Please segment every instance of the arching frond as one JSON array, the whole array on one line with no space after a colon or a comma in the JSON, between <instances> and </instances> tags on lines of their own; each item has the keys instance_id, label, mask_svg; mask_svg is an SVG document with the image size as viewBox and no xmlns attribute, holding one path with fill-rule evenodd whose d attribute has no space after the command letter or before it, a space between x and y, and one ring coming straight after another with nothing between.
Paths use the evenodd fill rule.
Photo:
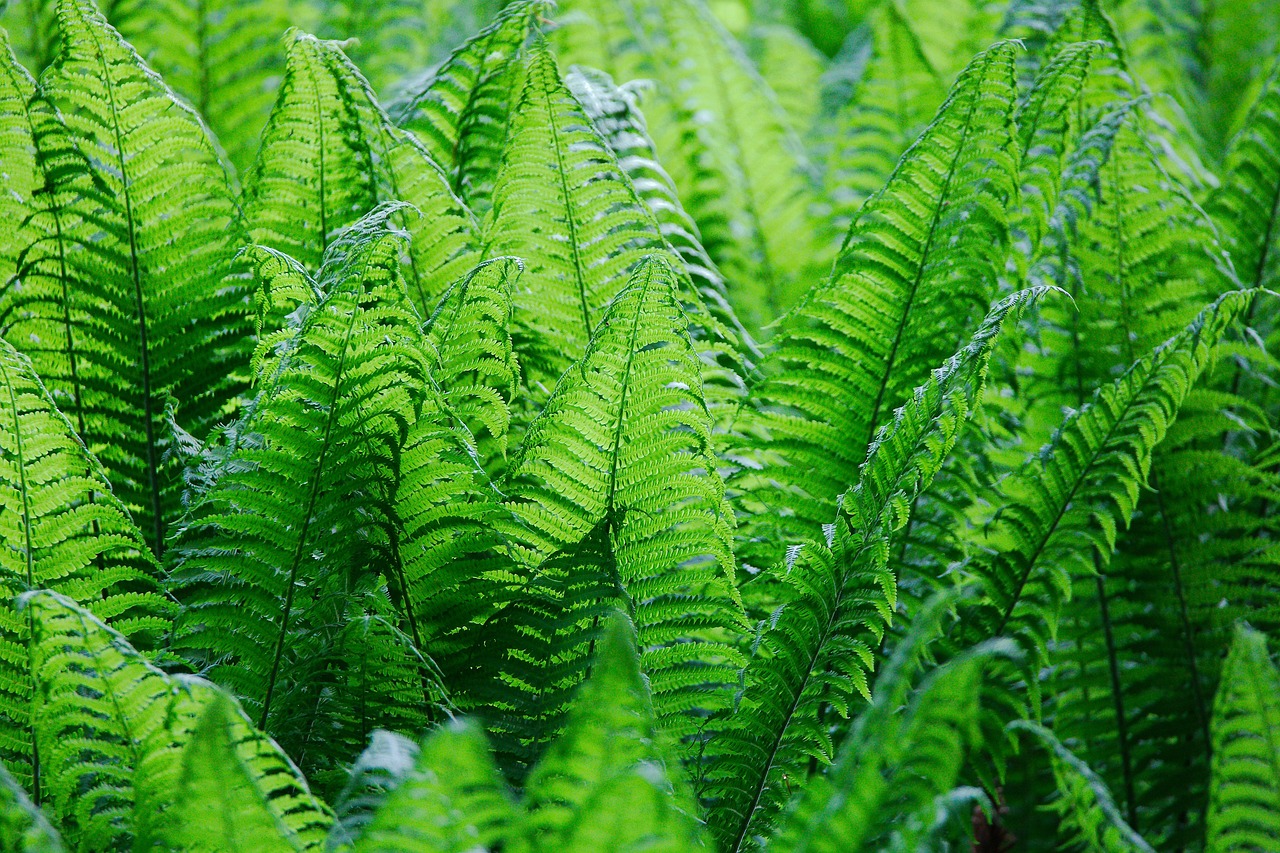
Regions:
<instances>
[{"instance_id":1,"label":"arching frond","mask_svg":"<svg viewBox=\"0 0 1280 853\"><path fill-rule=\"evenodd\" d=\"M548 0L520 0L507 6L494 22L455 50L442 64L408 85L389 109L394 121L420 138L433 159L443 168L452 190L477 212L486 211L506 137L512 107L519 92L519 76L523 49L537 20L549 7Z\"/></svg>"},{"instance_id":2,"label":"arching frond","mask_svg":"<svg viewBox=\"0 0 1280 853\"><path fill-rule=\"evenodd\" d=\"M540 403L569 364L581 356L604 308L647 254L668 250L654 217L641 202L616 159L560 77L551 54L538 47L530 56L521 92L512 114L511 129L493 196L493 208L484 228L489 254L508 254L526 259L526 270L515 298L518 340L525 380L535 404ZM736 374L737 347L731 333L711 317L686 277L680 276L679 296L697 325L690 329L702 359L718 379L708 403L734 404L742 385Z\"/></svg>"},{"instance_id":3,"label":"arching frond","mask_svg":"<svg viewBox=\"0 0 1280 853\"><path fill-rule=\"evenodd\" d=\"M259 733L234 701L219 693L208 701L181 754L181 766L166 823L165 843L172 849L206 853L290 853L322 849L329 818L326 812L311 796L300 773L272 741Z\"/></svg>"},{"instance_id":4,"label":"arching frond","mask_svg":"<svg viewBox=\"0 0 1280 853\"><path fill-rule=\"evenodd\" d=\"M247 354L247 308L240 285L230 276L237 243L236 211L224 170L199 119L153 73L86 0L61 0L58 7L63 37L62 52L42 76L36 113L59 108L67 124L46 113L37 124L34 139L43 176L42 202L28 219L26 248L18 272L24 286L5 289L0 297L0 333L30 358L89 447L104 462L115 492L134 514L153 552L161 553L167 528L179 514L177 466L165 458L174 443L165 410L172 400L182 429L201 436L241 387L237 365Z\"/></svg>"},{"instance_id":5,"label":"arching frond","mask_svg":"<svg viewBox=\"0 0 1280 853\"><path fill-rule=\"evenodd\" d=\"M227 437L204 491L191 508L173 544L172 587L184 605L174 629L173 647L215 681L233 688L252 715L296 756L323 764L351 736L361 743L369 731L323 731L317 718L327 718L328 681L356 663L341 654L346 626L366 615L394 619L383 602L378 571L399 565L393 507L402 445L420 407L428 370L417 315L408 304L399 270L400 241L387 229L398 208L381 207L350 229L330 247L319 283L326 296L300 323L270 375L261 378L259 395ZM374 724L380 712L376 694L353 697L367 703ZM383 685L396 699L398 687L388 673ZM421 644L409 625L410 649Z\"/></svg>"},{"instance_id":6,"label":"arching frond","mask_svg":"<svg viewBox=\"0 0 1280 853\"><path fill-rule=\"evenodd\" d=\"M1058 789L1059 800L1054 804L1064 823L1070 826L1074 835L1073 841L1092 853L1154 853L1153 848L1126 823L1103 780L1060 742L1051 730L1032 722L1017 720L1010 724L1011 729L1029 734L1049 755Z\"/></svg>"},{"instance_id":7,"label":"arching frond","mask_svg":"<svg viewBox=\"0 0 1280 853\"><path fill-rule=\"evenodd\" d=\"M70 597L144 646L153 648L170 623L171 605L160 594L159 569L124 507L112 494L101 469L54 406L27 359L0 340L0 544L0 597L4 602L0 618L0 756L36 798L41 798L41 757L32 735L34 694L29 660L30 620L9 607L10 599L32 589L52 588Z\"/></svg>"},{"instance_id":8,"label":"arching frond","mask_svg":"<svg viewBox=\"0 0 1280 853\"><path fill-rule=\"evenodd\" d=\"M259 157L246 183L245 215L253 240L294 257L308 269L316 270L328 245L341 231L381 203L400 200L417 208L400 210L396 219L411 235L405 272L411 295L420 313L427 315L441 294L479 260L475 253L476 229L469 212L449 189L444 174L416 139L394 126L378 104L368 84L335 43L295 34L290 45L281 91L266 128Z\"/></svg>"},{"instance_id":9,"label":"arching frond","mask_svg":"<svg viewBox=\"0 0 1280 853\"><path fill-rule=\"evenodd\" d=\"M893 606L895 582L889 563L892 539L907 521L908 511L917 494L929 485L978 399L991 350L1006 316L1037 294L1031 290L1014 296L995 307L970 344L936 372L882 429L871 447L856 486L844 495L834 524L824 528L827 540L790 548L785 562L769 579L786 591L782 603L761 626L738 705L709 747L708 792L714 802L713 823L722 842L737 850L769 827L787 794L789 778L803 779L810 760L831 763L834 750L826 720L829 710L847 718L858 695L869 696L867 676L873 665L874 651Z\"/></svg>"},{"instance_id":10,"label":"arching frond","mask_svg":"<svg viewBox=\"0 0 1280 853\"><path fill-rule=\"evenodd\" d=\"M760 367L764 377L753 388L739 426L764 437L746 441L748 454L730 481L739 514L751 517L742 529L738 554L748 567L761 568L777 561L781 543L802 541L834 516L837 496L852 482L878 429L891 419L893 410L945 358L958 348L994 295L1007 237L1005 207L1013 190L1012 167L1013 44L1002 44L977 57L959 81L937 118L903 160L887 186L865 205L851 229L830 280L812 290L781 323L773 351Z\"/></svg>"},{"instance_id":11,"label":"arching frond","mask_svg":"<svg viewBox=\"0 0 1280 853\"><path fill-rule=\"evenodd\" d=\"M1269 656L1264 635L1245 626L1238 627L1223 673L1213 713L1213 767L1205 849L1214 853L1221 851L1264 851L1280 837L1280 715L1280 673Z\"/></svg>"}]
</instances>

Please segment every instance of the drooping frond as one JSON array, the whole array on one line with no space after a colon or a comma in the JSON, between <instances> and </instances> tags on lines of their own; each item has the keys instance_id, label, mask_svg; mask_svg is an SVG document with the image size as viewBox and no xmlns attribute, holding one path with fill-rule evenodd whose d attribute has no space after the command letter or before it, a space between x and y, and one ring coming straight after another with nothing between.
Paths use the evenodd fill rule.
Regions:
<instances>
[{"instance_id":1,"label":"drooping frond","mask_svg":"<svg viewBox=\"0 0 1280 853\"><path fill-rule=\"evenodd\" d=\"M246 183L245 216L253 240L292 256L310 270L317 269L325 250L338 233L382 202L401 201L418 208L400 210L396 220L411 236L404 276L419 313L427 315L445 289L475 265L475 225L468 211L449 189L446 178L417 139L394 126L378 104L368 84L335 43L322 41L305 34L293 35L280 93L264 134L259 157Z\"/></svg>"},{"instance_id":2,"label":"drooping frond","mask_svg":"<svg viewBox=\"0 0 1280 853\"><path fill-rule=\"evenodd\" d=\"M410 84L389 109L395 123L420 138L433 159L443 168L452 190L477 212L486 210L505 141L510 114L519 91L519 78L523 49L536 22L549 7L549 0L520 0L507 6L492 24L455 50L441 65Z\"/></svg>"},{"instance_id":3,"label":"drooping frond","mask_svg":"<svg viewBox=\"0 0 1280 853\"><path fill-rule=\"evenodd\" d=\"M170 623L171 605L160 595L159 569L124 507L112 494L102 469L87 451L35 375L28 360L0 340L0 544L0 732L0 757L40 799L41 758L32 737L33 687L29 665L30 621L8 605L15 596L30 590L48 588L68 595L144 647L153 648Z\"/></svg>"},{"instance_id":4,"label":"drooping frond","mask_svg":"<svg viewBox=\"0 0 1280 853\"><path fill-rule=\"evenodd\" d=\"M0 848L13 853L66 853L61 837L49 823L42 811L31 801L27 793L4 766L0 764Z\"/></svg>"},{"instance_id":5,"label":"drooping frond","mask_svg":"<svg viewBox=\"0 0 1280 853\"><path fill-rule=\"evenodd\" d=\"M494 849L512 836L516 818L515 807L496 768L482 728L474 722L451 722L427 736L420 748L410 742L397 759L397 767L388 769L394 774L386 781L379 802L350 849L355 853L382 853L394 850L403 853L467 853L478 848ZM357 766L369 760L369 754L380 742L376 739Z\"/></svg>"},{"instance_id":6,"label":"drooping frond","mask_svg":"<svg viewBox=\"0 0 1280 853\"><path fill-rule=\"evenodd\" d=\"M177 466L165 456L174 443L165 408L172 400L180 427L201 436L239 388L238 362L247 355L247 308L239 284L229 276L238 242L235 207L224 170L199 119L150 70L86 0L60 0L63 49L41 79L33 114L59 108L67 124L46 113L37 125L34 140L45 186L25 229L29 235L18 273L24 286L5 288L0 298L0 334L32 358L36 370L108 472L114 491L133 513L153 552L161 553L167 529L179 513Z\"/></svg>"},{"instance_id":7,"label":"drooping frond","mask_svg":"<svg viewBox=\"0 0 1280 853\"><path fill-rule=\"evenodd\" d=\"M1137 362L1114 383L1099 390L1085 407L1070 416L1053 438L1018 476L1004 487L1000 511L986 536L990 552L971 568L983 585L983 599L966 608L960 632L962 642L1002 635L1014 635L1036 664L1044 658L1046 638L1056 625L1059 604L1070 588L1071 578L1093 574L1095 556L1104 566L1114 547L1120 525L1128 523L1148 474L1152 451L1159 444L1225 332L1237 322L1250 296L1246 291L1232 291L1202 311L1186 329Z\"/></svg>"},{"instance_id":8,"label":"drooping frond","mask_svg":"<svg viewBox=\"0 0 1280 853\"><path fill-rule=\"evenodd\" d=\"M1014 44L1002 43L978 57L962 76L932 125L906 155L887 186L865 205L851 229L830 280L812 290L782 322L771 353L760 368L765 377L753 387L739 425L765 437L747 440L742 464L730 480L739 514L750 517L740 533L739 557L750 567L763 568L777 561L782 543L802 541L834 516L837 496L852 483L877 430L891 419L891 413L931 371L962 344L993 296L1006 242L1005 206L1014 189L1011 160Z\"/></svg>"},{"instance_id":9,"label":"drooping frond","mask_svg":"<svg viewBox=\"0 0 1280 853\"><path fill-rule=\"evenodd\" d=\"M270 739L259 733L234 701L219 693L209 699L181 754L181 763L171 806L167 814L163 841L169 848L202 853L294 853L322 849L330 817L311 796L297 768Z\"/></svg>"},{"instance_id":10,"label":"drooping frond","mask_svg":"<svg viewBox=\"0 0 1280 853\"><path fill-rule=\"evenodd\" d=\"M869 696L868 676L880 635L892 609L895 580L888 564L894 536L905 524L914 498L928 485L950 451L963 424L979 398L989 356L1004 320L1038 293L1029 290L1009 298L994 308L968 347L949 360L907 402L873 442L856 486L845 494L823 541L790 548L785 563L767 578L784 591L783 604L770 614L754 644L755 654L745 673L745 687L732 717L720 730L709 748L708 793L714 802L713 823L722 842L735 851L770 826L793 778L803 779L810 760L831 763L833 747L826 719L829 710L847 719L858 696Z\"/></svg>"},{"instance_id":11,"label":"drooping frond","mask_svg":"<svg viewBox=\"0 0 1280 853\"><path fill-rule=\"evenodd\" d=\"M1070 840L1091 853L1154 853L1153 848L1127 824L1104 782L1091 768L1076 756L1048 729L1038 724L1016 719L1009 727L1013 730L1028 733L1050 757L1059 797L1055 804L1064 824L1070 826L1073 836Z\"/></svg>"},{"instance_id":12,"label":"drooping frond","mask_svg":"<svg viewBox=\"0 0 1280 853\"><path fill-rule=\"evenodd\" d=\"M731 520L711 450L710 419L702 400L698 358L686 334L690 322L677 299L675 274L667 262L656 256L639 265L628 286L610 304L583 359L568 369L528 433L507 479L508 507L521 522L511 535L522 542L529 568L508 582L510 604L484 624L473 626L478 666L497 697L486 700L504 705L500 751L526 763L560 726L569 698L586 670L602 613L619 606L629 610L639 632L643 667L650 680L660 721L677 738L693 733L699 716L728 703L727 689L739 658L725 642L742 625L729 546Z\"/></svg>"},{"instance_id":13,"label":"drooping frond","mask_svg":"<svg viewBox=\"0 0 1280 853\"><path fill-rule=\"evenodd\" d=\"M198 679L167 676L146 661L122 636L64 597L47 591L24 594L18 605L32 627L31 665L38 687L36 735L43 761L44 799L70 843L80 850L115 850L135 839L143 849L169 831L181 767L182 750L210 702L227 702L211 685ZM305 783L294 772L287 821L300 835L323 838L330 820L327 810L310 796ZM244 740L252 750L279 755L275 745L244 722Z\"/></svg>"},{"instance_id":14,"label":"drooping frond","mask_svg":"<svg viewBox=\"0 0 1280 853\"><path fill-rule=\"evenodd\" d=\"M649 849L646 839L662 850L681 851L695 847L695 803L655 716L647 682L641 674L634 629L624 615L614 612L602 627L590 677L575 696L563 731L531 772L523 805L528 815L523 829L534 849L576 851ZM617 820L618 815L629 815L626 821Z\"/></svg>"},{"instance_id":15,"label":"drooping frond","mask_svg":"<svg viewBox=\"0 0 1280 853\"><path fill-rule=\"evenodd\" d=\"M639 199L615 157L560 77L552 56L540 47L531 52L521 92L512 112L511 128L493 195L493 207L485 227L487 253L512 255L526 260L526 269L515 297L519 349L527 386L535 403L540 403L569 364L582 355L603 311L646 255L669 250L653 216ZM714 320L685 276L680 276L678 296L698 325L690 329L703 361L718 380L707 404L732 405L742 388L736 373L737 347L730 331Z\"/></svg>"},{"instance_id":16,"label":"drooping frond","mask_svg":"<svg viewBox=\"0 0 1280 853\"><path fill-rule=\"evenodd\" d=\"M1280 674L1268 653L1264 635L1243 625L1238 627L1224 668L1213 714L1213 767L1207 827L1206 850L1215 853L1230 851L1263 851L1273 847L1280 835Z\"/></svg>"},{"instance_id":17,"label":"drooping frond","mask_svg":"<svg viewBox=\"0 0 1280 853\"><path fill-rule=\"evenodd\" d=\"M408 303L399 269L400 242L387 222L399 209L383 206L352 227L329 248L319 284L326 297L302 319L270 374L259 379L260 393L231 431L173 543L172 588L184 605L174 627L173 647L214 680L233 689L263 729L273 733L296 758L311 750L317 763L344 749L342 738L364 739L368 731L323 731L317 719L329 719L327 682L356 663L340 652L349 639L345 626L364 617L391 618L378 575L399 565L394 507L402 445L420 407L428 369L417 315ZM376 724L379 700L404 699L390 674L380 685L391 695L359 695ZM406 626L408 656L420 642L411 625ZM381 636L399 642L398 630Z\"/></svg>"}]
</instances>

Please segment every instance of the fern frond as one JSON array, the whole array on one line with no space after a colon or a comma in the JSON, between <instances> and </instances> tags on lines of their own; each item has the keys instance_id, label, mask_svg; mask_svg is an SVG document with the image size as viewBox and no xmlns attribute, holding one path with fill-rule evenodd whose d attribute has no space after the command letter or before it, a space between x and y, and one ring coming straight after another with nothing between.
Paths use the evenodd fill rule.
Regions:
<instances>
[{"instance_id":1,"label":"fern frond","mask_svg":"<svg viewBox=\"0 0 1280 853\"><path fill-rule=\"evenodd\" d=\"M397 222L411 235L405 273L418 312L426 316L444 290L477 263L475 222L451 191L441 170L415 138L394 126L376 101L371 88L337 44L298 33L291 40L280 94L265 130L258 160L247 182L244 214L254 241L286 253L311 270L316 270L326 249L339 232L383 202L401 201L417 207L417 214L406 208L397 215Z\"/></svg>"},{"instance_id":2,"label":"fern frond","mask_svg":"<svg viewBox=\"0 0 1280 853\"><path fill-rule=\"evenodd\" d=\"M603 310L646 255L669 250L653 216L641 202L616 159L560 77L552 56L540 47L531 52L522 90L512 113L511 128L493 196L493 207L485 226L487 253L514 255L528 260L516 299L516 323L525 383L537 405L571 362L581 356ZM686 277L679 277L680 298L698 325L690 328L701 358L718 381L708 402L723 408L736 403L742 387L736 371L737 347L731 332L712 318Z\"/></svg>"},{"instance_id":3,"label":"fern frond","mask_svg":"<svg viewBox=\"0 0 1280 853\"><path fill-rule=\"evenodd\" d=\"M181 754L181 767L166 823L165 842L173 849L205 853L291 853L322 849L329 817L311 796L300 773L274 743L259 733L234 701L219 693L208 701Z\"/></svg>"},{"instance_id":4,"label":"fern frond","mask_svg":"<svg viewBox=\"0 0 1280 853\"><path fill-rule=\"evenodd\" d=\"M1100 389L1086 406L1069 417L1053 438L1004 491L1002 506L986 536L990 553L970 568L983 584L984 599L965 610L961 641L1004 635L1016 636L1034 664L1044 660L1046 639L1055 627L1060 603L1069 593L1071 578L1093 575L1095 557L1104 567L1113 550L1120 525L1128 523L1149 470L1152 451L1163 438L1225 332L1238 321L1250 297L1247 291L1231 291L1203 310L1186 329L1137 362L1114 383Z\"/></svg>"},{"instance_id":5,"label":"fern frond","mask_svg":"<svg viewBox=\"0 0 1280 853\"><path fill-rule=\"evenodd\" d=\"M809 542L789 550L785 564L769 577L786 592L782 603L761 626L738 705L709 748L708 791L715 803L714 822L719 838L735 851L769 826L786 795L787 779L803 779L810 760L830 763L834 749L825 719L828 709L847 719L858 696L869 696L867 680L881 633L892 611L895 581L888 562L894 534L905 524L912 501L932 480L978 399L991 349L1008 314L1017 312L1039 292L1027 290L996 305L969 345L935 372L882 430L871 447L856 486L844 495L833 525L826 527L826 543Z\"/></svg>"},{"instance_id":6,"label":"fern frond","mask_svg":"<svg viewBox=\"0 0 1280 853\"><path fill-rule=\"evenodd\" d=\"M520 0L507 6L492 24L455 50L441 65L408 85L388 110L396 124L416 135L446 174L451 189L478 213L486 211L507 133L507 127L519 86L519 72L524 47L539 18L549 9L549 0Z\"/></svg>"},{"instance_id":7,"label":"fern frond","mask_svg":"<svg viewBox=\"0 0 1280 853\"><path fill-rule=\"evenodd\" d=\"M61 837L49 823L41 810L31 800L24 789L10 774L4 766L0 764L0 848L13 853L66 853Z\"/></svg>"},{"instance_id":8,"label":"fern frond","mask_svg":"<svg viewBox=\"0 0 1280 853\"><path fill-rule=\"evenodd\" d=\"M319 729L326 683L346 623L365 614L387 616L378 577L379 568L398 565L394 508L401 448L420 407L428 370L417 315L408 303L399 268L400 242L388 226L398 207L387 205L358 222L330 247L319 283L325 300L307 314L240 423L236 424L203 492L192 506L173 543L172 588L184 605L174 629L173 647L213 679L232 688L265 730L272 731L296 757L313 747L320 762L328 749L340 749L343 736ZM409 624L407 632L420 649L420 639ZM368 730L353 734L361 742Z\"/></svg>"},{"instance_id":9,"label":"fern frond","mask_svg":"<svg viewBox=\"0 0 1280 853\"><path fill-rule=\"evenodd\" d=\"M0 161L6 164L0 175L0 284L7 289L16 271L23 250L21 225L33 201L33 194L40 184L41 174L37 166L32 123L27 113L28 105L34 93L35 82L14 56L7 32L0 27Z\"/></svg>"},{"instance_id":10,"label":"fern frond","mask_svg":"<svg viewBox=\"0 0 1280 853\"><path fill-rule=\"evenodd\" d=\"M927 59L913 27L897 2L877 3L839 57L837 69L845 75L858 74L850 86L832 85L824 98L829 101L838 100L830 117L819 126L816 143L822 152L823 186L837 226L846 230L864 201L886 184L900 158L930 122L947 95L947 84Z\"/></svg>"},{"instance_id":11,"label":"fern frond","mask_svg":"<svg viewBox=\"0 0 1280 853\"><path fill-rule=\"evenodd\" d=\"M1213 767L1206 844L1207 851L1263 851L1274 845L1280 834L1280 726L1280 674L1268 653L1264 635L1243 625L1237 628L1214 705L1213 730Z\"/></svg>"},{"instance_id":12,"label":"fern frond","mask_svg":"<svg viewBox=\"0 0 1280 853\"><path fill-rule=\"evenodd\" d=\"M353 853L381 853L393 850L405 853L465 853L477 849L495 849L511 836L517 821L515 806L495 766L482 728L473 722L451 722L427 736L420 748L414 744L397 759L409 766L398 767L371 818L351 848ZM360 762L367 762L368 751Z\"/></svg>"},{"instance_id":13,"label":"fern frond","mask_svg":"<svg viewBox=\"0 0 1280 853\"><path fill-rule=\"evenodd\" d=\"M658 849L685 850L694 847L696 819L693 795L681 779L682 769L672 756L652 704L647 683L641 671L634 630L626 616L614 612L602 627L591 673L575 697L562 732L531 772L523 805L528 815L523 829L535 850L642 850L647 835L658 843ZM615 816L626 814L628 819L620 822Z\"/></svg>"},{"instance_id":14,"label":"fern frond","mask_svg":"<svg viewBox=\"0 0 1280 853\"><path fill-rule=\"evenodd\" d=\"M238 364L247 356L247 306L231 266L240 241L227 176L199 119L155 75L86 0L61 0L58 7L64 45L56 60L42 75L35 112L59 109L67 124L47 114L37 124L34 139L45 184L19 271L24 287L4 289L0 311L0 333L28 354L89 447L106 466L115 492L133 513L154 553L162 551L167 528L179 514L178 467L165 457L174 443L164 409L171 398L176 404L180 426L201 436L239 390Z\"/></svg>"},{"instance_id":15,"label":"fern frond","mask_svg":"<svg viewBox=\"0 0 1280 853\"><path fill-rule=\"evenodd\" d=\"M29 665L30 619L13 611L7 602L24 591L53 588L82 604L145 647L153 648L168 627L172 608L160 593L160 569L122 505L114 498L101 467L87 451L35 375L28 360L0 340L0 508L0 597L5 601L0 616L0 756L39 800L43 795L40 784L41 758L32 737L34 694Z\"/></svg>"},{"instance_id":16,"label":"fern frond","mask_svg":"<svg viewBox=\"0 0 1280 853\"><path fill-rule=\"evenodd\" d=\"M1013 45L1004 42L978 57L962 76L935 121L904 158L887 186L867 203L852 226L830 280L811 291L781 323L771 354L759 367L764 376L752 389L740 426L764 437L746 441L747 450L729 482L739 514L749 518L739 537L739 556L750 569L774 564L780 543L802 541L834 516L837 496L852 482L878 429L890 420L893 409L928 377L928 372L959 347L993 296L1007 238L1005 207L1014 190L1012 168Z\"/></svg>"},{"instance_id":17,"label":"fern frond","mask_svg":"<svg viewBox=\"0 0 1280 853\"><path fill-rule=\"evenodd\" d=\"M56 21L55 0L12 0L0 8L0 26L6 27L13 38L13 48L21 62L34 73L38 74L51 63L59 51L60 33Z\"/></svg>"},{"instance_id":18,"label":"fern frond","mask_svg":"<svg viewBox=\"0 0 1280 853\"><path fill-rule=\"evenodd\" d=\"M755 66L782 108L790 126L803 136L814 127L822 110L822 94L821 79L830 62L805 36L792 27L782 24L765 24L752 27L748 34L747 46Z\"/></svg>"}]
</instances>

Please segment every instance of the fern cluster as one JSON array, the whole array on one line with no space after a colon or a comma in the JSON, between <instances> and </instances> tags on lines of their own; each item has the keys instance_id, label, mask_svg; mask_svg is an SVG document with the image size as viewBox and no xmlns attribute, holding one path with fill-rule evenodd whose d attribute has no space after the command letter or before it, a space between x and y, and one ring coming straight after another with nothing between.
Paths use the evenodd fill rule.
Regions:
<instances>
[{"instance_id":1,"label":"fern cluster","mask_svg":"<svg viewBox=\"0 0 1280 853\"><path fill-rule=\"evenodd\" d=\"M583 851L1280 851L1280 671L1273 656L1280 606L1280 19L1263 0L1184 4L1152 0L512 0L9 0L0 17L0 851Z\"/></svg>"}]
</instances>

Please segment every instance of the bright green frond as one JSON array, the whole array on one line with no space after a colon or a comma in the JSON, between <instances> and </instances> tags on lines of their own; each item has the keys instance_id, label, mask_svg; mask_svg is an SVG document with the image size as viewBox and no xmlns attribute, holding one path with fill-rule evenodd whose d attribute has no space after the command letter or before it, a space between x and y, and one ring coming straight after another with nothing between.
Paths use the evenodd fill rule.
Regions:
<instances>
[{"instance_id":1,"label":"bright green frond","mask_svg":"<svg viewBox=\"0 0 1280 853\"><path fill-rule=\"evenodd\" d=\"M1007 239L1005 207L1014 191L1012 150L1013 58L1017 46L1004 42L978 57L963 74L935 120L906 155L887 186L865 205L851 228L830 280L812 290L782 322L771 353L759 368L765 376L753 388L739 426L749 432L743 464L730 480L739 514L751 518L742 526L739 554L745 565L759 569L776 562L784 543L802 541L834 516L837 496L857 479L857 470L879 428L891 419L894 408L965 340L994 295Z\"/></svg>"},{"instance_id":2,"label":"bright green frond","mask_svg":"<svg viewBox=\"0 0 1280 853\"><path fill-rule=\"evenodd\" d=\"M165 411L172 400L181 429L202 436L241 388L237 365L247 354L248 316L242 286L232 275L232 259L240 241L227 176L198 117L176 97L103 20L88 0L62 0L57 8L64 36L61 53L41 77L37 101L32 104L37 160L43 172L40 199L25 224L25 253L18 272L23 284L0 293L0 333L29 357L92 452L104 463L116 493L130 509L157 555L180 510L178 466L165 457L175 442ZM65 125L48 112L60 109Z\"/></svg>"},{"instance_id":3,"label":"bright green frond","mask_svg":"<svg viewBox=\"0 0 1280 853\"><path fill-rule=\"evenodd\" d=\"M22 241L22 224L33 201L34 193L41 183L41 173L37 166L32 124L27 112L28 104L34 93L35 83L13 54L7 33L0 27L0 161L5 164L0 174L0 286L9 287L24 248Z\"/></svg>"},{"instance_id":4,"label":"bright green frond","mask_svg":"<svg viewBox=\"0 0 1280 853\"><path fill-rule=\"evenodd\" d=\"M1222 676L1212 715L1213 763L1206 846L1209 853L1232 851L1263 851L1273 848L1280 836L1280 673L1268 653L1266 640L1262 634L1242 625L1237 630Z\"/></svg>"},{"instance_id":5,"label":"bright green frond","mask_svg":"<svg viewBox=\"0 0 1280 853\"><path fill-rule=\"evenodd\" d=\"M1071 841L1090 853L1154 853L1153 848L1126 823L1104 782L1091 768L1068 750L1051 731L1035 723L1019 720L1011 724L1011 729L1029 734L1049 754L1060 798L1055 804L1063 823L1070 827L1073 837Z\"/></svg>"},{"instance_id":6,"label":"bright green frond","mask_svg":"<svg viewBox=\"0 0 1280 853\"><path fill-rule=\"evenodd\" d=\"M23 592L50 587L75 600L145 647L153 648L170 623L171 605L160 595L159 569L124 507L112 494L103 472L56 408L25 357L0 340L0 599L0 757L39 798L40 758L32 739L34 697L29 657L30 619L12 609L9 601Z\"/></svg>"},{"instance_id":7,"label":"bright green frond","mask_svg":"<svg viewBox=\"0 0 1280 853\"><path fill-rule=\"evenodd\" d=\"M500 162L512 108L519 93L519 79L523 50L536 23L549 7L548 0L520 0L507 6L493 23L455 50L442 64L406 86L401 96L389 108L395 123L417 135L435 161L443 168L452 190L478 212L487 209L495 175Z\"/></svg>"},{"instance_id":8,"label":"bright green frond","mask_svg":"<svg viewBox=\"0 0 1280 853\"><path fill-rule=\"evenodd\" d=\"M388 672L375 693L339 698L360 701L371 718L323 735L315 720L349 713L327 704L334 695L329 683L339 658L356 667L348 652L376 654L347 633L364 618L395 619L380 587L379 572L399 565L394 508L401 449L421 407L428 371L419 318L408 303L398 261L402 243L388 225L399 209L393 206L378 208L331 245L319 281L325 300L306 314L245 415L227 433L203 492L192 505L172 546L172 588L184 605L174 629L173 647L219 683L232 688L264 729L273 733L300 762L310 749L317 764L347 748L344 737L362 742L381 714L399 710L401 683ZM407 658L404 667L411 670L421 640L407 624L408 644L397 630L379 634L404 649L379 653ZM431 699L424 683L418 701Z\"/></svg>"},{"instance_id":9,"label":"bright green frond","mask_svg":"<svg viewBox=\"0 0 1280 853\"><path fill-rule=\"evenodd\" d=\"M765 578L782 591L782 603L761 625L737 709L709 747L708 792L715 804L713 824L722 840L734 851L770 826L790 787L788 779L803 779L810 761L830 763L834 753L828 718L834 713L847 720L859 696L869 696L868 678L883 628L892 613L895 581L889 562L894 536L906 523L913 500L928 486L954 444L961 427L978 400L991 350L1009 313L1016 313L1038 292L1026 290L997 305L968 346L937 370L882 430L871 447L856 486L844 495L833 525L823 527L828 539L789 548L785 563Z\"/></svg>"},{"instance_id":10,"label":"bright green frond","mask_svg":"<svg viewBox=\"0 0 1280 853\"><path fill-rule=\"evenodd\" d=\"M327 247L339 232L381 203L400 200L417 208L400 210L396 219L411 235L404 275L419 313L426 315L446 288L477 263L475 227L470 214L450 190L439 167L415 138L394 126L378 104L369 85L334 42L326 42L304 34L293 35L281 91L264 134L258 160L246 184L245 217L254 240L295 257L307 269L316 270Z\"/></svg>"}]
</instances>

